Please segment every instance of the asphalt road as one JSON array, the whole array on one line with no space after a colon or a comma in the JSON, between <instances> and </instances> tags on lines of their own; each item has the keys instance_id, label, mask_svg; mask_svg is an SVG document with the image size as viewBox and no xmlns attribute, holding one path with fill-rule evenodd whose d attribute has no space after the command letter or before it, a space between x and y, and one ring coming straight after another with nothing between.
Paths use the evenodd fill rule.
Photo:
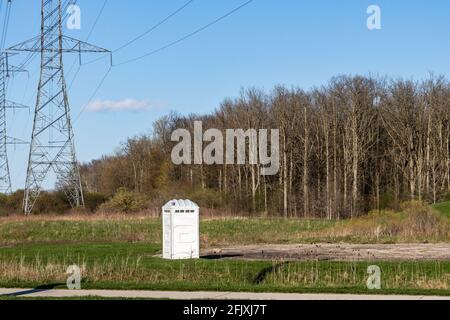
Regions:
<instances>
[{"instance_id":1,"label":"asphalt road","mask_svg":"<svg viewBox=\"0 0 450 320\"><path fill-rule=\"evenodd\" d=\"M109 290L61 290L11 289L0 289L0 296L12 296L26 298L60 298L83 297L122 298L153 299L193 300L304 300L381 300L411 300L415 301L424 300L450 300L450 297L393 295L389 296L383 295L362 295L340 294L296 294L274 293L255 293L233 292L195 292L159 291L131 291Z\"/></svg>"}]
</instances>

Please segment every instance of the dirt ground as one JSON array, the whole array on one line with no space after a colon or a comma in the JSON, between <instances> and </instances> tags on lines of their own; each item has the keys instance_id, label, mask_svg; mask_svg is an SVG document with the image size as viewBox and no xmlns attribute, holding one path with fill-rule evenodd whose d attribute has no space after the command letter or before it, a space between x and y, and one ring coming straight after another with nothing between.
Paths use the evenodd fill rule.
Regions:
<instances>
[{"instance_id":1,"label":"dirt ground","mask_svg":"<svg viewBox=\"0 0 450 320\"><path fill-rule=\"evenodd\" d=\"M406 261L450 261L450 244L372 244L364 245L342 244L313 244L305 245L259 245L239 246L207 250L202 251L202 258L209 259L229 259L252 260L275 260L298 261Z\"/></svg>"}]
</instances>

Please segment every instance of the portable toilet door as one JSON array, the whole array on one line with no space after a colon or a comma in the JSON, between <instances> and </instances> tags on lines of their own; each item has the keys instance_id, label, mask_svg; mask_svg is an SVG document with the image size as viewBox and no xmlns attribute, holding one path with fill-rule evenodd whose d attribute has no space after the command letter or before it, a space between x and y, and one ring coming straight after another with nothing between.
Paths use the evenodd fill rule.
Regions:
<instances>
[{"instance_id":1,"label":"portable toilet door","mask_svg":"<svg viewBox=\"0 0 450 320\"><path fill-rule=\"evenodd\" d=\"M163 221L163 259L194 259L199 258L200 254L199 245L199 206L190 200L172 200L162 207Z\"/></svg>"}]
</instances>

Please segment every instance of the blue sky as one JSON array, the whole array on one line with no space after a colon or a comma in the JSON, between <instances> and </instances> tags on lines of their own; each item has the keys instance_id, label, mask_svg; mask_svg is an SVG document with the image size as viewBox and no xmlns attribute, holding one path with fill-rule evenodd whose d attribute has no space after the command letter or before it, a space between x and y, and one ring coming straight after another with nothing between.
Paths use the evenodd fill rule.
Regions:
<instances>
[{"instance_id":1,"label":"blue sky","mask_svg":"<svg viewBox=\"0 0 450 320\"><path fill-rule=\"evenodd\" d=\"M424 78L431 72L448 76L450 69L450 1L436 0L257 0L226 19L197 35L175 46L137 62L113 68L95 97L100 107L120 107L125 99L129 99L127 105L139 102L142 110L89 110L83 113L74 124L78 157L80 161L86 162L112 152L128 137L149 131L153 121L172 110L183 114L209 112L215 109L224 98L237 96L241 88L252 86L268 90L278 84L307 88L322 85L333 76L341 74L377 74L418 79ZM141 33L184 4L187 0L109 0L96 26L91 29L105 0L79 0L82 16L82 30L65 30L66 34L84 40L92 30L90 42L105 48L115 49ZM114 62L118 63L153 50L173 41L208 23L246 1L244 0L195 0L192 4L165 24L139 41L114 55ZM7 47L37 35L39 31L40 1L14 0L7 42ZM74 119L85 106L109 67L109 59L102 60L82 67L70 89L70 100ZM18 75L10 85L9 99L34 106L38 79L39 59L35 59L29 68L30 76ZM10 164L14 188L23 188L25 177L28 147L24 146L10 147ZM31 134L33 108L30 112L18 111L9 114L9 135L28 140ZM366 26L367 7L373 4L380 5L382 12L382 30L369 31ZM67 82L71 83L77 69L77 55L64 57ZM97 56L83 56L83 61L89 61ZM18 56L13 62L19 63L23 57ZM53 185L51 179L46 187Z\"/></svg>"}]
</instances>

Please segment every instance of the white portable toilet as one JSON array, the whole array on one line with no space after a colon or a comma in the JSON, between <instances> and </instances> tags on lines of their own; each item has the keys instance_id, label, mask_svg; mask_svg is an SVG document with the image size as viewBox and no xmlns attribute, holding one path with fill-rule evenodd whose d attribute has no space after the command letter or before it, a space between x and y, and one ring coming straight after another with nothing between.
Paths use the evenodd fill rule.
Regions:
<instances>
[{"instance_id":1,"label":"white portable toilet","mask_svg":"<svg viewBox=\"0 0 450 320\"><path fill-rule=\"evenodd\" d=\"M171 200L162 207L163 227L163 259L198 259L200 255L199 242L199 206L195 203L189 200Z\"/></svg>"}]
</instances>

